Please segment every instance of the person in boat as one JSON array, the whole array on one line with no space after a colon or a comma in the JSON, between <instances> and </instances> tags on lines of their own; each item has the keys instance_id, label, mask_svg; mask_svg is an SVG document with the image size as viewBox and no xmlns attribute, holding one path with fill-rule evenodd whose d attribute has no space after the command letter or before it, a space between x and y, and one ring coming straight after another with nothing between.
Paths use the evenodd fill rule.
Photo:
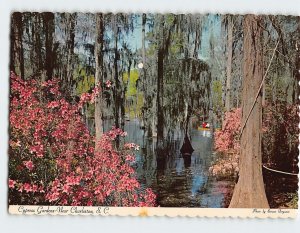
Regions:
<instances>
[{"instance_id":1,"label":"person in boat","mask_svg":"<svg viewBox=\"0 0 300 233\"><path fill-rule=\"evenodd\" d=\"M210 128L210 124L206 122L203 122L202 124L202 128Z\"/></svg>"}]
</instances>

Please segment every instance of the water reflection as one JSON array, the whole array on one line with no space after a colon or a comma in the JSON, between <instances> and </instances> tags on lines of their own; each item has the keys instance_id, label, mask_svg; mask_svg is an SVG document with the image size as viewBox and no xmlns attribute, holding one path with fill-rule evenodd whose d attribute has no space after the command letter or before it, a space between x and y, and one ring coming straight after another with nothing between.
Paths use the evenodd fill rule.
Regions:
<instances>
[{"instance_id":1,"label":"water reflection","mask_svg":"<svg viewBox=\"0 0 300 233\"><path fill-rule=\"evenodd\" d=\"M182 158L183 156L184 164L185 168L187 168L191 166L191 156L189 155L183 155Z\"/></svg>"},{"instance_id":2,"label":"water reflection","mask_svg":"<svg viewBox=\"0 0 300 233\"><path fill-rule=\"evenodd\" d=\"M190 155L182 156L180 151L184 138L184 134L179 129L175 132L172 139L168 144L168 150L158 153L156 151L156 138L148 138L144 135L144 131L140 129L139 122L136 118L135 120L127 121L125 125L125 130L128 134L125 141L137 143L141 149L136 152L136 160L135 167L138 179L144 188L151 187L157 196L157 205L164 207L205 207L216 208L224 206L224 196L228 192L227 188L229 185L229 181L217 181L213 178L209 176L208 169L213 159L212 150L212 135L210 131L202 131L195 129L190 130L191 144L195 151ZM105 124L105 131L112 126L108 120Z\"/></svg>"},{"instance_id":3,"label":"water reflection","mask_svg":"<svg viewBox=\"0 0 300 233\"><path fill-rule=\"evenodd\" d=\"M210 139L211 135L211 131L209 130L202 130L201 133L202 131L202 136L205 137L209 137Z\"/></svg>"}]
</instances>

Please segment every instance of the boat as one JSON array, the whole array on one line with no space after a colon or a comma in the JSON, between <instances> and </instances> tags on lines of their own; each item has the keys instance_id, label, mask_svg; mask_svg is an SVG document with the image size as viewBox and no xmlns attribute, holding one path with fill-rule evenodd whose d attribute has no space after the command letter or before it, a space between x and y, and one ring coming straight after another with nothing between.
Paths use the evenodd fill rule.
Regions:
<instances>
[{"instance_id":1,"label":"boat","mask_svg":"<svg viewBox=\"0 0 300 233\"><path fill-rule=\"evenodd\" d=\"M197 129L201 131L210 131L212 129L208 128L204 128L200 126L197 128Z\"/></svg>"},{"instance_id":2,"label":"boat","mask_svg":"<svg viewBox=\"0 0 300 233\"><path fill-rule=\"evenodd\" d=\"M201 126L198 126L198 130L205 131L209 131L210 129L211 128L209 123L207 122L203 122Z\"/></svg>"}]
</instances>

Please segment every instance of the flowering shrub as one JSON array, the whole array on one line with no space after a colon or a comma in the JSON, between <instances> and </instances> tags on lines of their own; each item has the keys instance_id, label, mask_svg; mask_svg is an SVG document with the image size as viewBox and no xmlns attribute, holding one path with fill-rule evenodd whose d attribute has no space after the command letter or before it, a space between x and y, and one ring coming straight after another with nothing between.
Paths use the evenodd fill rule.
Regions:
<instances>
[{"instance_id":1,"label":"flowering shrub","mask_svg":"<svg viewBox=\"0 0 300 233\"><path fill-rule=\"evenodd\" d=\"M11 73L10 130L9 166L9 204L16 204L76 205L99 205L122 206L155 206L155 196L151 189L143 189L135 177L135 173L131 165L134 160L133 149L139 149L137 145L131 143L115 146L116 137L125 137L127 132L114 128L103 135L100 141L95 142L94 137L90 135L81 118L79 111L84 102L93 101L100 90L97 86L92 94L82 96L78 105L71 105L64 99L59 91L58 80L52 80L42 83L35 80L25 81Z\"/></svg>"},{"instance_id":2,"label":"flowering shrub","mask_svg":"<svg viewBox=\"0 0 300 233\"><path fill-rule=\"evenodd\" d=\"M229 112L226 112L221 130L215 132L215 149L220 152L238 151L240 146L239 143L239 136L241 124L241 108L237 108Z\"/></svg>"},{"instance_id":3,"label":"flowering shrub","mask_svg":"<svg viewBox=\"0 0 300 233\"><path fill-rule=\"evenodd\" d=\"M263 122L262 129L263 135L262 139L263 150L262 152L263 162L272 167L278 168L282 170L298 173L298 169L297 165L298 159L298 147L299 141L298 137L299 133L298 123L299 119L299 110L297 104L289 105L284 102L278 101L276 105L272 105L267 103L263 110ZM212 175L225 176L235 174L239 171L238 164L240 149L240 144L239 139L241 116L241 109L235 109L230 112L225 114L222 130L215 132L215 148L219 156L214 165L209 168Z\"/></svg>"},{"instance_id":4,"label":"flowering shrub","mask_svg":"<svg viewBox=\"0 0 300 233\"><path fill-rule=\"evenodd\" d=\"M269 166L297 173L298 171L297 162L298 164L298 151L299 137L298 139L299 131L298 125L299 119L299 110L297 104L290 105L283 101L278 100L275 106L267 103L264 109L263 116L263 133L263 152L264 156L263 157L264 163L270 164Z\"/></svg>"},{"instance_id":5,"label":"flowering shrub","mask_svg":"<svg viewBox=\"0 0 300 233\"><path fill-rule=\"evenodd\" d=\"M210 167L209 171L214 175L222 175L220 176L230 175L238 172L239 168L238 167L238 161L239 157L240 149L239 135L241 126L241 108L231 110L230 112L225 113L225 116L221 130L215 132L214 139L215 137L215 151L221 156L216 161L214 165Z\"/></svg>"}]
</instances>

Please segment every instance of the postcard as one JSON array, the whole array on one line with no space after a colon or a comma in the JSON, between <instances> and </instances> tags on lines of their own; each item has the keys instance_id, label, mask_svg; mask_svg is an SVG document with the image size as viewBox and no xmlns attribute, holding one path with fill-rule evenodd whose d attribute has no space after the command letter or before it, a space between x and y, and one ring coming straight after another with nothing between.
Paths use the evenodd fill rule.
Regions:
<instances>
[{"instance_id":1,"label":"postcard","mask_svg":"<svg viewBox=\"0 0 300 233\"><path fill-rule=\"evenodd\" d=\"M300 75L300 39L299 16L277 15L189 14L125 13L35 12L12 12L11 17L10 46L10 70L8 207L9 213L20 215L81 215L158 216L296 218L298 206L299 85Z\"/></svg>"}]
</instances>

